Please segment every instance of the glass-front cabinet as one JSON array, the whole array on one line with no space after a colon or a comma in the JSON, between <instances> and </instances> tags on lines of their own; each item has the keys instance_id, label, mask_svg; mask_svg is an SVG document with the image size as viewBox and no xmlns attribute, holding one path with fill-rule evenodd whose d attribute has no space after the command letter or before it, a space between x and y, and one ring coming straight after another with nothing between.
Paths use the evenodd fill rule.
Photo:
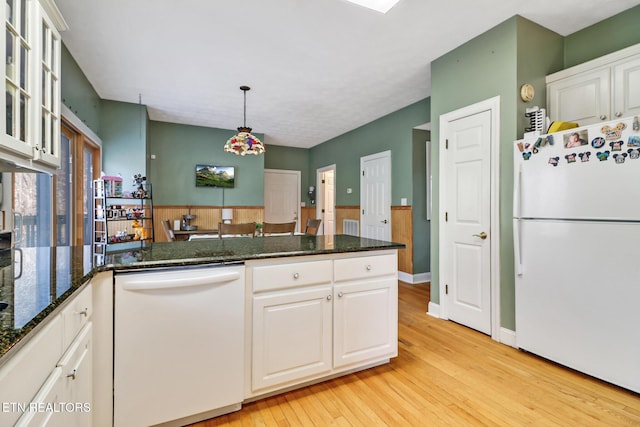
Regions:
<instances>
[{"instance_id":1,"label":"glass-front cabinet","mask_svg":"<svg viewBox=\"0 0 640 427\"><path fill-rule=\"evenodd\" d=\"M5 8L3 12L5 27L4 35L5 57L4 65L5 95L5 102L0 104L0 118L4 121L3 132L0 132L0 158L19 166L52 171L60 166L60 70L61 38L59 32L67 28L65 23L56 5L50 0L5 0Z\"/></svg>"}]
</instances>

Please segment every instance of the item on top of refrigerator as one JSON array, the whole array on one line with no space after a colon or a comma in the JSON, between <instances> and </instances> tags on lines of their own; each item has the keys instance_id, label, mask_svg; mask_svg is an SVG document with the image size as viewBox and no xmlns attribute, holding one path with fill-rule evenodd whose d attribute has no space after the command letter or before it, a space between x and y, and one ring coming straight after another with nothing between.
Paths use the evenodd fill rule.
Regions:
<instances>
[{"instance_id":1,"label":"item on top of refrigerator","mask_svg":"<svg viewBox=\"0 0 640 427\"><path fill-rule=\"evenodd\" d=\"M524 138L528 138L538 136L544 132L545 125L546 119L546 110L535 106L536 107L527 108L525 113L525 117L529 119L529 126L524 128Z\"/></svg>"},{"instance_id":2,"label":"item on top of refrigerator","mask_svg":"<svg viewBox=\"0 0 640 427\"><path fill-rule=\"evenodd\" d=\"M553 122L552 122L548 129L547 133L552 133L561 131L577 127L579 126L578 123L573 122L555 121Z\"/></svg>"}]
</instances>

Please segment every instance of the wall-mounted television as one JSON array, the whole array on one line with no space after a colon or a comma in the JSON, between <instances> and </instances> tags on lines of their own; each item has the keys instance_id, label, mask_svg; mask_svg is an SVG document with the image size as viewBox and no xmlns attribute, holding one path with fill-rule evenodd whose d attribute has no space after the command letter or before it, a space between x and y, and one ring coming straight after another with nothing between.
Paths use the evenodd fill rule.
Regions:
<instances>
[{"instance_id":1,"label":"wall-mounted television","mask_svg":"<svg viewBox=\"0 0 640 427\"><path fill-rule=\"evenodd\" d=\"M195 174L196 187L230 188L234 188L235 184L235 166L200 165L196 165Z\"/></svg>"}]
</instances>

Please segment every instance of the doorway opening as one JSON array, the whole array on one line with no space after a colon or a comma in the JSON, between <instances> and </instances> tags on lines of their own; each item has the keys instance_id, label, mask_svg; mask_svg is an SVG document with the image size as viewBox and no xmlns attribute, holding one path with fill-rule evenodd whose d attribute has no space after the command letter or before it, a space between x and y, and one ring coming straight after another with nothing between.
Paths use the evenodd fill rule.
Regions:
<instances>
[{"instance_id":1,"label":"doorway opening","mask_svg":"<svg viewBox=\"0 0 640 427\"><path fill-rule=\"evenodd\" d=\"M328 235L334 235L336 230L335 225L335 216L336 194L335 190L336 176L336 164L317 169L317 188L316 192L317 196L316 214L316 218L321 219L321 224L319 234Z\"/></svg>"}]
</instances>

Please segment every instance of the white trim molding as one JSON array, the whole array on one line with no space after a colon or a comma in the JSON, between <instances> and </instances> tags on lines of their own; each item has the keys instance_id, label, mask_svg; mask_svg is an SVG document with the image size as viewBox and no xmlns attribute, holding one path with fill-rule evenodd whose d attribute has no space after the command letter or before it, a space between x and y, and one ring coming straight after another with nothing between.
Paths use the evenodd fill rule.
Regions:
<instances>
[{"instance_id":1,"label":"white trim molding","mask_svg":"<svg viewBox=\"0 0 640 427\"><path fill-rule=\"evenodd\" d=\"M427 314L435 318L441 318L440 311L440 305L432 302L430 301L428 305L428 310Z\"/></svg>"},{"instance_id":2,"label":"white trim molding","mask_svg":"<svg viewBox=\"0 0 640 427\"><path fill-rule=\"evenodd\" d=\"M413 284L425 283L431 281L431 272L423 273L413 274L400 271L398 273L398 280L406 283Z\"/></svg>"},{"instance_id":3,"label":"white trim molding","mask_svg":"<svg viewBox=\"0 0 640 427\"><path fill-rule=\"evenodd\" d=\"M506 345L516 348L518 348L516 342L516 332L512 330L504 328L500 328L500 337L499 342Z\"/></svg>"},{"instance_id":4,"label":"white trim molding","mask_svg":"<svg viewBox=\"0 0 640 427\"><path fill-rule=\"evenodd\" d=\"M102 142L99 136L94 133L90 128L65 105L61 104L61 114L63 118L76 128L92 142L101 147L102 147Z\"/></svg>"}]
</instances>

